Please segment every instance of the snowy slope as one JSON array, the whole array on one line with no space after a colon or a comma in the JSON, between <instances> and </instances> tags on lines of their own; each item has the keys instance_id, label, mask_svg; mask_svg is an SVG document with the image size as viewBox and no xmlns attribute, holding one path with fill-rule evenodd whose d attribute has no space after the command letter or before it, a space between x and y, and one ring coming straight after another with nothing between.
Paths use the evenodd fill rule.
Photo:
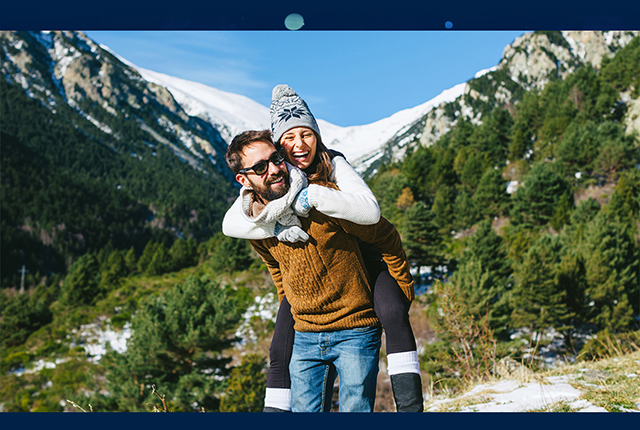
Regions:
<instances>
[{"instance_id":1,"label":"snowy slope","mask_svg":"<svg viewBox=\"0 0 640 430\"><path fill-rule=\"evenodd\" d=\"M367 125L344 127L339 127L321 120L318 121L322 134L323 140L329 148L343 152L349 161L353 162L364 156L369 155L377 151L390 139L403 131L435 107L444 102L451 102L464 93L465 82L444 91L434 98L418 106L400 111L388 117Z\"/></svg>"},{"instance_id":2,"label":"snowy slope","mask_svg":"<svg viewBox=\"0 0 640 430\"><path fill-rule=\"evenodd\" d=\"M188 115L201 117L216 126L227 143L239 132L249 129L265 129L269 127L269 109L247 97L219 90L206 85L141 68L120 57L106 46L100 45L103 49L107 50L131 67L137 70L145 80L167 88ZM383 146L388 140L408 127L435 107L444 102L450 102L463 94L466 83L462 83L444 91L434 98L418 106L400 111L387 118L366 125L342 127L317 118L323 140L327 147L341 151L351 163L364 156L373 154ZM479 76L487 71L480 71Z\"/></svg>"},{"instance_id":3,"label":"snowy slope","mask_svg":"<svg viewBox=\"0 0 640 430\"><path fill-rule=\"evenodd\" d=\"M188 115L200 117L212 123L218 130L225 141L229 143L234 136L242 131L250 129L265 129L269 127L270 120L268 108L244 96L219 90L203 84L171 76L139 67L126 59L122 57L102 43L101 48L109 52L125 64L139 72L144 79L168 89L176 100L182 107Z\"/></svg>"},{"instance_id":4,"label":"snowy slope","mask_svg":"<svg viewBox=\"0 0 640 430\"><path fill-rule=\"evenodd\" d=\"M188 115L200 117L212 123L218 130L227 143L237 134L245 130L254 129L265 129L269 128L270 121L268 108L244 96L222 91L203 84L169 76L164 74L140 68L136 68L145 80L167 88Z\"/></svg>"},{"instance_id":5,"label":"snowy slope","mask_svg":"<svg viewBox=\"0 0 640 430\"><path fill-rule=\"evenodd\" d=\"M166 87L189 115L202 117L215 124L228 143L236 133L249 129L264 129L269 127L269 109L246 97L226 92L201 84L143 69L136 68L146 80ZM344 127L338 126L318 118L318 122L323 140L328 147L343 152L349 161L354 161L364 155L377 151L388 140L441 103L452 101L462 94L465 84L463 83L446 90L431 100L413 108L400 111L391 116L367 125Z\"/></svg>"},{"instance_id":6,"label":"snowy slope","mask_svg":"<svg viewBox=\"0 0 640 430\"><path fill-rule=\"evenodd\" d=\"M561 375L551 376L536 375L529 378L503 378L477 385L468 391L456 397L448 397L442 394L431 398L426 392L426 405L425 412L461 412L465 413L476 412L513 413L531 411L552 411L555 404L565 403L572 412L609 412L604 407L596 405L590 401L585 389L588 386L596 387L600 385L604 387L603 382L589 383L584 376L594 371L596 362L586 362L581 366L569 366L561 364L557 368L568 368ZM100 318L100 322L84 325L72 332L86 352L90 361L97 363L107 350L107 343L119 353L124 353L127 348L126 340L131 336L131 328L128 322L122 330L114 330L105 318ZM252 307L253 311L245 315L246 319L259 315L264 320L272 320L275 314L272 309L273 297L272 296L256 297L256 305ZM69 359L61 359L54 361L47 361L40 359L27 368L22 368L9 372L18 375L36 373L45 368L52 369ZM608 371L620 378L631 380L638 378L637 370L623 366L609 366ZM640 400L636 400L634 405L626 404L618 410L626 412L640 412ZM268 310L262 309L264 302L269 302ZM619 361L614 357L613 362Z\"/></svg>"}]
</instances>

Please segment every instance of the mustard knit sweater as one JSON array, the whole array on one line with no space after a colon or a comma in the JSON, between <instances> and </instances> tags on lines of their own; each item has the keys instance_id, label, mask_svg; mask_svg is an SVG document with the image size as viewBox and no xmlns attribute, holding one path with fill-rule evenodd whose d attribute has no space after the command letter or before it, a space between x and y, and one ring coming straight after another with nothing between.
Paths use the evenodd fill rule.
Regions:
<instances>
[{"instance_id":1,"label":"mustard knit sweater","mask_svg":"<svg viewBox=\"0 0 640 430\"><path fill-rule=\"evenodd\" d=\"M295 330L305 332L322 332L375 326L380 324L373 309L372 292L359 248L357 238L377 246L391 274L396 280L409 300L414 299L414 283L400 237L395 227L384 218L374 225L361 225L330 217L312 209L307 218L301 218L302 228L311 236L308 242L279 242L276 237L250 241L269 269L277 289L280 301L286 296L291 306Z\"/></svg>"}]
</instances>

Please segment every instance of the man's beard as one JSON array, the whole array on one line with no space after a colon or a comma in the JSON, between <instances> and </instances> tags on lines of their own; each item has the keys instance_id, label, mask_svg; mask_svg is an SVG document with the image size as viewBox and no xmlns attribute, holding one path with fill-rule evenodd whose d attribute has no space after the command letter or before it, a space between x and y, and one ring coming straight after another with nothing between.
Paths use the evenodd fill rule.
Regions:
<instances>
[{"instance_id":1,"label":"man's beard","mask_svg":"<svg viewBox=\"0 0 640 430\"><path fill-rule=\"evenodd\" d=\"M289 175L285 170L281 170L278 174L272 176L266 179L264 186L258 186L255 184L251 184L253 185L253 189L264 201L269 202L280 198L287 194L290 188ZM274 189L270 186L281 178L283 178L283 184L276 189Z\"/></svg>"}]
</instances>

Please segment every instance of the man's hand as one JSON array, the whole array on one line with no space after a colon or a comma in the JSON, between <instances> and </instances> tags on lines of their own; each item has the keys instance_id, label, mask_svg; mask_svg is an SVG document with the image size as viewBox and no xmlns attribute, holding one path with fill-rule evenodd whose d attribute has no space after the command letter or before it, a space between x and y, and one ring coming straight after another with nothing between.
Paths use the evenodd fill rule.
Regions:
<instances>
[{"instance_id":1,"label":"man's hand","mask_svg":"<svg viewBox=\"0 0 640 430\"><path fill-rule=\"evenodd\" d=\"M309 212L311 208L308 197L308 188L303 188L298 194L297 198L294 202L293 208L296 215L306 217Z\"/></svg>"},{"instance_id":2,"label":"man's hand","mask_svg":"<svg viewBox=\"0 0 640 430\"><path fill-rule=\"evenodd\" d=\"M284 242L306 242L309 238L308 234L303 230L297 226L284 226L276 221L274 232L279 241Z\"/></svg>"}]
</instances>

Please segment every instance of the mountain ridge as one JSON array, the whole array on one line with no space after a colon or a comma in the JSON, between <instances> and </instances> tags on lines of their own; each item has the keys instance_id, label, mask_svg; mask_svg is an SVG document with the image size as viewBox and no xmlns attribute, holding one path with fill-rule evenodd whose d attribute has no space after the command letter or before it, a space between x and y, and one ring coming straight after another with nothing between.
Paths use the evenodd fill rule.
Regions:
<instances>
[{"instance_id":1,"label":"mountain ridge","mask_svg":"<svg viewBox=\"0 0 640 430\"><path fill-rule=\"evenodd\" d=\"M619 49L625 46L635 37L640 35L639 31L556 31L554 32L532 32L524 34L505 47L501 61L486 73L478 74L464 84L463 94L453 101L442 103L417 120L403 133L398 133L390 139L376 152L363 156L356 161L357 168L364 177L371 177L383 162L399 161L403 159L407 152L415 149L419 146L431 146L453 126L459 118L465 118L474 123L480 123L484 112L500 105L515 114L516 106L524 92L531 89L541 91L551 78L556 77L562 78L587 62L591 67L598 68L602 58L612 56ZM626 126L640 131L640 122L632 120ZM637 108L637 100L632 103L631 109Z\"/></svg>"},{"instance_id":2,"label":"mountain ridge","mask_svg":"<svg viewBox=\"0 0 640 430\"><path fill-rule=\"evenodd\" d=\"M204 84L168 75L139 67L125 59L118 56L122 61L138 71L148 81L163 86L168 89L189 115L203 118L216 126L227 143L239 132L249 129L268 129L270 124L269 109L247 97L213 88ZM364 153L374 151L409 124L427 113L437 104L453 100L461 94L462 83L443 91L437 96L417 106L401 110L389 116L369 124L343 127L331 123L320 118L316 118L325 144L332 149L341 151L355 166ZM110 50L107 45L102 45L105 50ZM247 110L253 114L246 115Z\"/></svg>"},{"instance_id":3,"label":"mountain ridge","mask_svg":"<svg viewBox=\"0 0 640 430\"><path fill-rule=\"evenodd\" d=\"M123 115L124 119L135 118L139 128L156 141L170 148L175 155L195 168L207 170L212 165L234 185L234 180L224 161L226 147L234 135L246 129L264 129L269 127L269 109L245 96L224 91L199 83L141 68L115 53L107 45L99 45L81 32L45 32L5 32L2 38L5 42L2 71L22 86L32 98L37 98L54 113L56 102L64 101L102 132L119 139L119 133L99 118ZM369 124L342 127L317 118L324 142L328 147L341 151L364 178L372 178L381 164L399 161L420 146L431 146L462 117L476 123L482 121L483 114L497 106L505 107L514 115L520 97L527 90L541 90L553 76L562 77L582 66L598 67L603 58L610 56L640 33L636 31L558 31L525 33L505 47L500 62L491 68L477 72L473 78L445 90L430 100ZM147 109L150 102L156 121L142 120L139 112L132 116L121 107L123 103L135 111ZM627 118L628 128L640 130L636 113ZM640 109L638 101L627 97L632 114ZM29 37L38 42L35 48Z\"/></svg>"},{"instance_id":4,"label":"mountain ridge","mask_svg":"<svg viewBox=\"0 0 640 430\"><path fill-rule=\"evenodd\" d=\"M610 56L640 33L636 31L559 31L555 32L527 32L505 47L500 62L491 68L478 71L472 79L444 90L437 96L419 105L399 111L390 116L368 124L343 127L317 118L325 145L343 153L356 169L365 177L372 177L380 163L399 160L418 146L429 146L450 129L460 116L478 122L487 108L477 105L514 106L522 92L532 89L541 90L553 75L561 77L584 65L597 68L604 57ZM132 66L147 80L166 87L190 115L201 117L215 125L228 143L233 136L244 129L259 128L263 129L269 126L268 108L246 97L220 91L206 85ZM498 81L503 80L487 90L479 90L477 82L481 79Z\"/></svg>"},{"instance_id":5,"label":"mountain ridge","mask_svg":"<svg viewBox=\"0 0 640 430\"><path fill-rule=\"evenodd\" d=\"M146 81L140 74L109 51L102 48L82 32L70 31L55 32L44 31L40 32L3 32L0 38L3 48L3 61L1 71L7 79L20 85L31 98L37 99L55 115L58 103L66 103L105 134L117 141L123 138L114 125L133 119L138 126L149 134L148 140L166 144L169 140L173 146L169 145L175 154L195 166L207 169L214 165L214 169L231 179L223 156L226 148L226 144L215 127L196 118L188 116L182 107L164 87Z\"/></svg>"}]
</instances>

